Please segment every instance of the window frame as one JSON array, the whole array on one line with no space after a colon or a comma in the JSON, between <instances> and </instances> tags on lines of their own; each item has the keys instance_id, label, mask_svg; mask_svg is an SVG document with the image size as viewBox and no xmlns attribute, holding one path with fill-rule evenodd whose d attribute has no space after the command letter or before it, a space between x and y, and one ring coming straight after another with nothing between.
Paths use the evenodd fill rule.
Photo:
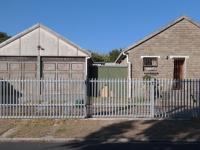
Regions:
<instances>
[{"instance_id":1,"label":"window frame","mask_svg":"<svg viewBox=\"0 0 200 150\"><path fill-rule=\"evenodd\" d=\"M158 67L158 57L152 56L148 57L142 57L143 59L143 68L148 67ZM148 62L149 61L151 64L152 65L146 64L144 63ZM154 65L153 61L154 61L156 60L156 63L154 66L153 63ZM150 60L146 60L146 62L145 61L145 59L148 59ZM155 59L155 60L154 60L154 59Z\"/></svg>"}]
</instances>

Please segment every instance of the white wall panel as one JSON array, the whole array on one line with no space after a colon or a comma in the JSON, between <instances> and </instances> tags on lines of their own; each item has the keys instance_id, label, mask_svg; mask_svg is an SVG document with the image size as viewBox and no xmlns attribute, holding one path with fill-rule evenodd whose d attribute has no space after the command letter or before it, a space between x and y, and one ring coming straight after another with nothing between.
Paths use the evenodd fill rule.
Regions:
<instances>
[{"instance_id":1,"label":"white wall panel","mask_svg":"<svg viewBox=\"0 0 200 150\"><path fill-rule=\"evenodd\" d=\"M20 55L20 40L18 39L6 45L0 49L0 55L15 56L16 54L16 56Z\"/></svg>"},{"instance_id":2,"label":"white wall panel","mask_svg":"<svg viewBox=\"0 0 200 150\"><path fill-rule=\"evenodd\" d=\"M21 55L24 56L29 56L27 55L36 56L38 53L37 46L39 42L39 37L38 39L39 33L39 29L37 29L21 37Z\"/></svg>"},{"instance_id":3,"label":"white wall panel","mask_svg":"<svg viewBox=\"0 0 200 150\"><path fill-rule=\"evenodd\" d=\"M53 31L42 25L38 24L13 37L6 42L8 43L2 43L5 45L0 46L0 56L6 56L4 55L11 56L37 56L38 54L38 45L39 45L45 50L40 50L40 55L43 56L81 56L85 57L89 55L88 53L81 50L76 46L71 43L60 36Z\"/></svg>"},{"instance_id":4,"label":"white wall panel","mask_svg":"<svg viewBox=\"0 0 200 150\"><path fill-rule=\"evenodd\" d=\"M75 47L70 45L70 44L67 43L62 40L59 40L59 56L77 56L77 48L75 48Z\"/></svg>"},{"instance_id":5,"label":"white wall panel","mask_svg":"<svg viewBox=\"0 0 200 150\"><path fill-rule=\"evenodd\" d=\"M42 48L44 48L44 50L42 50L40 54L42 55L40 56L57 56L58 52L58 38L54 35L44 30L45 29L40 28L40 44Z\"/></svg>"},{"instance_id":6,"label":"white wall panel","mask_svg":"<svg viewBox=\"0 0 200 150\"><path fill-rule=\"evenodd\" d=\"M78 56L86 56L84 57L89 56L87 54L82 51L78 50Z\"/></svg>"}]
</instances>

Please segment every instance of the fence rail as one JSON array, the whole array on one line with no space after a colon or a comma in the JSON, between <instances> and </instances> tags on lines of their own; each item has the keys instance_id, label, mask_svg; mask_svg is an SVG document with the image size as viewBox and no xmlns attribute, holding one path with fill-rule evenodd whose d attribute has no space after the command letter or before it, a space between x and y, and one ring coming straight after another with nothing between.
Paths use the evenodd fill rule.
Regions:
<instances>
[{"instance_id":1,"label":"fence rail","mask_svg":"<svg viewBox=\"0 0 200 150\"><path fill-rule=\"evenodd\" d=\"M96 117L106 118L107 117L147 118L199 118L200 114L200 79L171 80L171 79L146 80L130 79L132 80L122 79L107 79L101 80L91 79L86 81L84 80L70 80L60 79L56 80L50 79L35 80L29 79L11 79L7 80L0 80L0 118L73 118Z\"/></svg>"}]
</instances>

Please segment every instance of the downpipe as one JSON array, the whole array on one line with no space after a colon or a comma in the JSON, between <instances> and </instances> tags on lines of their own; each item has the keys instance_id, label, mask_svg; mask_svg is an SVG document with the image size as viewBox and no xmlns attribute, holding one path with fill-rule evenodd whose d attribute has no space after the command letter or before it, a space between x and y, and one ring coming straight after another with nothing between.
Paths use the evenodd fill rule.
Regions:
<instances>
[{"instance_id":1,"label":"downpipe","mask_svg":"<svg viewBox=\"0 0 200 150\"><path fill-rule=\"evenodd\" d=\"M130 63L128 54L125 54L124 52L122 53L125 57L126 55L127 61L126 63L128 64L128 98L131 98L131 61Z\"/></svg>"},{"instance_id":2,"label":"downpipe","mask_svg":"<svg viewBox=\"0 0 200 150\"><path fill-rule=\"evenodd\" d=\"M90 89L88 75L88 59L90 59L90 57L86 57L85 60L85 118L90 118L91 117L90 104L89 93L88 92Z\"/></svg>"}]
</instances>

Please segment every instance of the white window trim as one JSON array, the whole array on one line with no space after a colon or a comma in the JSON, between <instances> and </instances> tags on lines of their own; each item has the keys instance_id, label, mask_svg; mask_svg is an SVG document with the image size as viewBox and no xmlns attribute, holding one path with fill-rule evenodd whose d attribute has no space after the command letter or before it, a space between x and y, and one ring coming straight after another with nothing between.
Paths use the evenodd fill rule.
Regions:
<instances>
[{"instance_id":1,"label":"white window trim","mask_svg":"<svg viewBox=\"0 0 200 150\"><path fill-rule=\"evenodd\" d=\"M190 57L188 56L169 56L170 59L177 58L183 58L188 59Z\"/></svg>"},{"instance_id":2,"label":"white window trim","mask_svg":"<svg viewBox=\"0 0 200 150\"><path fill-rule=\"evenodd\" d=\"M141 56L141 58L160 58L160 56Z\"/></svg>"}]
</instances>

